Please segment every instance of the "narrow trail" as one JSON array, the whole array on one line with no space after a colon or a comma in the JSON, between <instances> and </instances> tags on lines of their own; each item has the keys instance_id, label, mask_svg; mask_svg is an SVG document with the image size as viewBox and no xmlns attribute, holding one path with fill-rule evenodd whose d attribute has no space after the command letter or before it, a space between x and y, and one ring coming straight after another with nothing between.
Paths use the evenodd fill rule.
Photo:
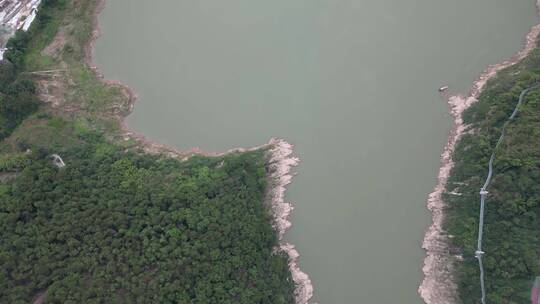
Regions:
<instances>
[{"instance_id":1,"label":"narrow trail","mask_svg":"<svg viewBox=\"0 0 540 304\"><path fill-rule=\"evenodd\" d=\"M474 256L478 259L480 274L481 298L482 304L486 304L485 276L482 257L485 253L482 249L485 208L485 203L488 192L487 190L491 182L493 174L493 163L495 159L495 155L497 150L504 138L508 124L513 121L517 114L525 96L531 90L539 86L540 84L537 84L522 91L519 97L519 99L513 112L504 124L502 128L501 134L495 146L490 158L488 168L488 174L484 184L480 190L480 199L481 203L480 206L479 225L478 230L477 249Z\"/></svg>"}]
</instances>

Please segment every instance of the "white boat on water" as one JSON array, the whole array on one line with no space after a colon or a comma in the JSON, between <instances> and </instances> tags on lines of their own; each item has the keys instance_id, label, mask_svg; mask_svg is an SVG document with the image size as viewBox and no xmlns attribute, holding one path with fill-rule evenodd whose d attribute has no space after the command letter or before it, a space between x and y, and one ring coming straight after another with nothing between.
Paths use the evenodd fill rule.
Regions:
<instances>
[{"instance_id":1,"label":"white boat on water","mask_svg":"<svg viewBox=\"0 0 540 304\"><path fill-rule=\"evenodd\" d=\"M443 92L448 90L449 88L449 86L443 86L439 88L439 92Z\"/></svg>"}]
</instances>

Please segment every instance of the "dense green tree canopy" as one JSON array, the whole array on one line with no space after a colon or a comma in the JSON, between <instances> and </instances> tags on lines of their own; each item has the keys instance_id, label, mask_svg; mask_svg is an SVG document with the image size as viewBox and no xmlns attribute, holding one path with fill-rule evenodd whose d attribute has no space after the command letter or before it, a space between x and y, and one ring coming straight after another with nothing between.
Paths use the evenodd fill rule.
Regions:
<instances>
[{"instance_id":1,"label":"dense green tree canopy","mask_svg":"<svg viewBox=\"0 0 540 304\"><path fill-rule=\"evenodd\" d=\"M268 213L262 203L266 185L263 152L231 156L220 159L197 158L185 163L174 160L121 152L113 146L102 143L87 145L61 153L67 165L64 169L56 169L47 153L34 153L12 156L26 159L18 176L0 185L0 228L2 235L0 242L0 303L27 303L38 293L47 291L47 303L117 303L291 303L293 287L285 256L272 253L277 242Z\"/></svg>"}]
</instances>

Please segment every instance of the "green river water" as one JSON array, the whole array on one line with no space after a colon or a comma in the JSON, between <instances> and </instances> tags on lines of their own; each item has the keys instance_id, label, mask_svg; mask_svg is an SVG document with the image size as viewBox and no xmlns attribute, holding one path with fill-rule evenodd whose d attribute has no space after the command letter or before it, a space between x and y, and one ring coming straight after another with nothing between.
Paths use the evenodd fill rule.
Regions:
<instances>
[{"instance_id":1,"label":"green river water","mask_svg":"<svg viewBox=\"0 0 540 304\"><path fill-rule=\"evenodd\" d=\"M437 92L439 86L448 85L455 92L466 92L485 66L505 60L521 48L524 36L537 19L533 0L169 0L110 0L99 18L102 34L95 44L94 60L106 78L122 81L134 89L140 97L128 122L129 127L156 141L180 148L200 147L209 151L221 151L235 147L250 147L265 143L272 137L281 137L295 145L295 152L302 160L286 198L294 203L293 226L285 238L295 244L301 255L300 266L311 277L315 290L314 301L324 304L351 304L422 303L416 291L423 277L421 270L424 256L421 243L432 218L425 206L427 196L435 185L442 150L452 123L446 105Z\"/></svg>"}]
</instances>

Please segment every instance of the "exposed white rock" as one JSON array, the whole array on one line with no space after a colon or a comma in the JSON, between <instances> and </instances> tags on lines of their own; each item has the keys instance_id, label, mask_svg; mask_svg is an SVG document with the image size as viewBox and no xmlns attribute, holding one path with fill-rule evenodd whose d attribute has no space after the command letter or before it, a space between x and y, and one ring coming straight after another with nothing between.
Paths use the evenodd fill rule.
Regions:
<instances>
[{"instance_id":1,"label":"exposed white rock","mask_svg":"<svg viewBox=\"0 0 540 304\"><path fill-rule=\"evenodd\" d=\"M294 175L291 171L293 167L297 166L300 160L296 157L292 156L294 146L281 139L272 139L269 144L270 148L270 157L269 164L271 185L270 189L269 198L271 205L274 222L274 227L278 234L279 240L281 242L285 233L292 226L289 217L293 209L292 204L284 200L285 196L286 186L290 184ZM294 245L287 243L282 243L278 249L288 254L289 258L289 267L294 282L296 286L295 293L296 304L308 304L313 295L313 286L308 275L299 268L298 261L300 256Z\"/></svg>"}]
</instances>

